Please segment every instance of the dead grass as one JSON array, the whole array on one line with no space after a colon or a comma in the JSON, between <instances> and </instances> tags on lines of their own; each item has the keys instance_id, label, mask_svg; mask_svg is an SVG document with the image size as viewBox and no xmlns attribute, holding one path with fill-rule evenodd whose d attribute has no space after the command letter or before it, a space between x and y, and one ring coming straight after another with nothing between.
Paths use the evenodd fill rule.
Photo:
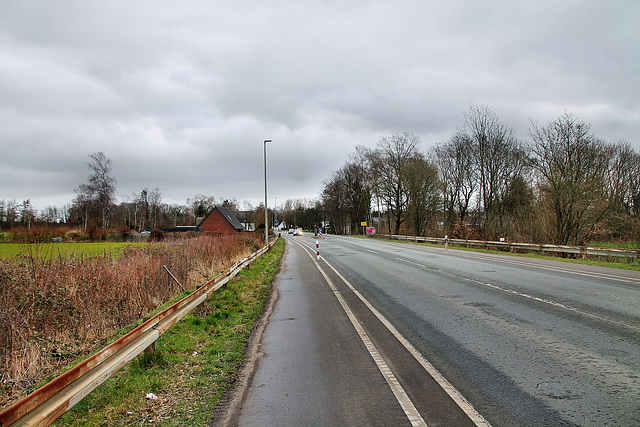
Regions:
<instances>
[{"instance_id":1,"label":"dead grass","mask_svg":"<svg viewBox=\"0 0 640 427\"><path fill-rule=\"evenodd\" d=\"M142 353L55 422L55 426L114 426L161 425L166 427L179 426L208 426L221 399L237 377L238 370L245 358L245 352L248 340L272 292L272 282L279 269L285 245L281 238L273 248L224 286L212 294L200 307L189 314L160 337L156 342L155 350ZM146 399L146 393L154 393L159 399Z\"/></svg>"},{"instance_id":2,"label":"dead grass","mask_svg":"<svg viewBox=\"0 0 640 427\"><path fill-rule=\"evenodd\" d=\"M185 288L191 290L253 251L260 245L252 235L204 236L167 242L132 246L124 249L118 257L104 256L89 257L61 256L44 259L34 254L11 260L0 260L0 337L0 407L4 407L30 391L57 368L80 356L94 352L104 346L106 337L115 330L141 318L183 290L168 275L162 266L166 265Z\"/></svg>"}]
</instances>

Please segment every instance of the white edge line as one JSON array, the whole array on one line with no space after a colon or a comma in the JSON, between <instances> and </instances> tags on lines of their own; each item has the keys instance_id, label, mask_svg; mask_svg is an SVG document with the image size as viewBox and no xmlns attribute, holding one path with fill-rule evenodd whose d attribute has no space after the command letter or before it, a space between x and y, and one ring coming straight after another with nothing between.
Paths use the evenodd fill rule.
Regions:
<instances>
[{"instance_id":1,"label":"white edge line","mask_svg":"<svg viewBox=\"0 0 640 427\"><path fill-rule=\"evenodd\" d=\"M426 267L422 264L408 260L401 258L395 257L396 260L402 261L406 263L407 263L421 267L425 268Z\"/></svg>"},{"instance_id":2,"label":"white edge line","mask_svg":"<svg viewBox=\"0 0 640 427\"><path fill-rule=\"evenodd\" d=\"M334 272L371 311L413 356L433 378L467 415L477 426L481 426L490 427L491 425L456 388L443 377L439 372L402 334L374 307L351 285L349 281L345 278L329 263L323 258L325 262Z\"/></svg>"},{"instance_id":3,"label":"white edge line","mask_svg":"<svg viewBox=\"0 0 640 427\"><path fill-rule=\"evenodd\" d=\"M364 344L374 361L412 425L416 427L428 426L417 409L379 352L355 315L326 273L320 266L318 262L305 250L312 260L333 292Z\"/></svg>"}]
</instances>

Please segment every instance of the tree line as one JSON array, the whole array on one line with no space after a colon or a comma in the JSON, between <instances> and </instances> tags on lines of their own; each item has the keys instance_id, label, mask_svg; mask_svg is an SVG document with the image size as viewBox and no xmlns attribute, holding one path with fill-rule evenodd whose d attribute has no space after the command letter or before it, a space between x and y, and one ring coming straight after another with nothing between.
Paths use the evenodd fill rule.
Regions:
<instances>
[{"instance_id":1,"label":"tree line","mask_svg":"<svg viewBox=\"0 0 640 427\"><path fill-rule=\"evenodd\" d=\"M75 191L76 196L71 203L61 207L49 206L41 210L36 210L29 199L19 203L14 200L0 200L0 229L12 229L18 227L29 229L33 226L41 226L64 225L70 227L78 227L93 232L100 230L120 231L124 233L161 228L174 228L178 226L195 225L217 205L227 208L236 215L241 222L253 225L257 231L264 230L264 206L261 204L256 207L246 200L241 204L236 199L221 198L200 194L187 198L185 204L163 204L161 190L157 187L152 189L144 188L139 192L123 195L117 200L117 181L113 174L111 160L102 152L90 154L87 164L89 172L86 182L79 184ZM322 206L318 200L288 199L281 206L269 209L269 228L284 221L290 227L312 228L322 221Z\"/></svg>"},{"instance_id":2,"label":"tree line","mask_svg":"<svg viewBox=\"0 0 640 427\"><path fill-rule=\"evenodd\" d=\"M376 225L379 231L400 234L444 236L459 238L495 239L502 238L515 241L581 245L593 240L623 239L636 240L640 237L640 154L627 142L607 142L592 133L588 125L567 112L546 125L532 121L526 142L516 138L514 130L503 124L489 107L471 104L462 124L447 141L437 144L426 153L419 151L419 136L409 132L395 133L381 138L374 149L358 147L341 168L333 172L325 182L321 197L324 216L336 233L360 233L362 220Z\"/></svg>"},{"instance_id":3,"label":"tree line","mask_svg":"<svg viewBox=\"0 0 640 427\"><path fill-rule=\"evenodd\" d=\"M239 202L234 199L217 200L215 197L199 194L187 199L185 204L163 204L161 190L157 187L152 189L144 188L139 192L123 195L119 204L116 197L118 183L112 172L112 162L102 151L90 155L87 164L89 174L86 182L81 184L74 190L76 195L72 202L61 207L49 206L41 210L36 210L29 199L19 203L14 200L0 200L0 228L7 229L18 227L29 228L33 226L54 225L78 226L84 229L123 229L139 231L157 228L169 228L185 225L195 225L217 205L221 205L236 213L240 212ZM253 210L249 203L245 203L245 208Z\"/></svg>"},{"instance_id":4,"label":"tree line","mask_svg":"<svg viewBox=\"0 0 640 427\"><path fill-rule=\"evenodd\" d=\"M375 148L357 147L344 164L324 181L322 192L316 200L290 199L269 210L269 226L283 222L289 227L310 229L324 227L337 234L362 233L361 222L365 221L382 233L440 236L491 240L502 238L512 241L581 245L594 240L640 240L640 153L627 142L608 142L592 133L588 124L567 113L546 124L540 124L532 120L527 140L521 140L488 107L471 104L462 124L447 141L435 145L426 152L420 151L420 138L412 132L393 133L378 140ZM75 189L76 196L70 204L36 211L29 200L21 202L0 200L0 227L5 229L20 226L28 228L35 224L60 224L87 229L101 228L138 230L194 225L216 205L227 207L243 222L254 224L256 230L264 229L264 205L254 207L246 200L242 205L235 199L219 199L201 194L188 198L185 204L163 204L160 188L146 189L116 199L117 182L112 172L111 160L100 152L89 155L87 180Z\"/></svg>"}]
</instances>

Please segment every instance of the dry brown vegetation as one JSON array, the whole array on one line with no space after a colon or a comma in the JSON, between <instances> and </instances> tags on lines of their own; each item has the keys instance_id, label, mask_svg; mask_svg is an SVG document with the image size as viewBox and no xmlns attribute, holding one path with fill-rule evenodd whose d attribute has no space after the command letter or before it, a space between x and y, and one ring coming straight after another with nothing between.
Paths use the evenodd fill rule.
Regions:
<instances>
[{"instance_id":1,"label":"dry brown vegetation","mask_svg":"<svg viewBox=\"0 0 640 427\"><path fill-rule=\"evenodd\" d=\"M29 227L21 226L17 226L0 233L0 242L13 243L46 243L50 242L55 238L61 238L66 242L109 241L126 241L132 231L126 226L119 227L118 229L110 229L94 227L85 228L83 227L70 227L63 224L40 224Z\"/></svg>"},{"instance_id":2,"label":"dry brown vegetation","mask_svg":"<svg viewBox=\"0 0 640 427\"><path fill-rule=\"evenodd\" d=\"M183 290L168 275L162 266L166 265L185 288L191 290L258 248L260 243L253 235L203 236L160 243L152 243L129 247L117 256L83 257L69 256L39 257L37 244L30 255L8 260L0 260L0 374L0 408L29 391L57 368L80 356L96 351L104 345L106 337L119 328L141 318Z\"/></svg>"}]
</instances>

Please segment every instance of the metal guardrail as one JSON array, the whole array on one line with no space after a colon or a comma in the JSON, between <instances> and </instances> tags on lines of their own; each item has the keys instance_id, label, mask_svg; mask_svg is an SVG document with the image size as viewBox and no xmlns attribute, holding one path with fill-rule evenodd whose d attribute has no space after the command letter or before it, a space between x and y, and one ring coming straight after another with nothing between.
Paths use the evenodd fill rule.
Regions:
<instances>
[{"instance_id":1,"label":"metal guardrail","mask_svg":"<svg viewBox=\"0 0 640 427\"><path fill-rule=\"evenodd\" d=\"M399 240L421 242L445 245L445 243L455 245L468 247L491 248L506 250L513 252L520 250L543 253L546 252L572 254L576 254L585 259L588 255L596 256L626 258L635 259L640 258L640 250L631 250L600 248L583 246L572 246L541 244L516 243L493 241L485 241L458 239L449 239L429 237L406 236L400 235L385 235L381 234L376 236Z\"/></svg>"},{"instance_id":2,"label":"metal guardrail","mask_svg":"<svg viewBox=\"0 0 640 427\"><path fill-rule=\"evenodd\" d=\"M150 346L167 330L203 302L213 293L228 282L257 258L270 250L278 239L273 239L270 243L237 263L170 307L155 315L133 330L71 369L0 412L0 427L16 426L48 426L74 406L127 363Z\"/></svg>"}]
</instances>

